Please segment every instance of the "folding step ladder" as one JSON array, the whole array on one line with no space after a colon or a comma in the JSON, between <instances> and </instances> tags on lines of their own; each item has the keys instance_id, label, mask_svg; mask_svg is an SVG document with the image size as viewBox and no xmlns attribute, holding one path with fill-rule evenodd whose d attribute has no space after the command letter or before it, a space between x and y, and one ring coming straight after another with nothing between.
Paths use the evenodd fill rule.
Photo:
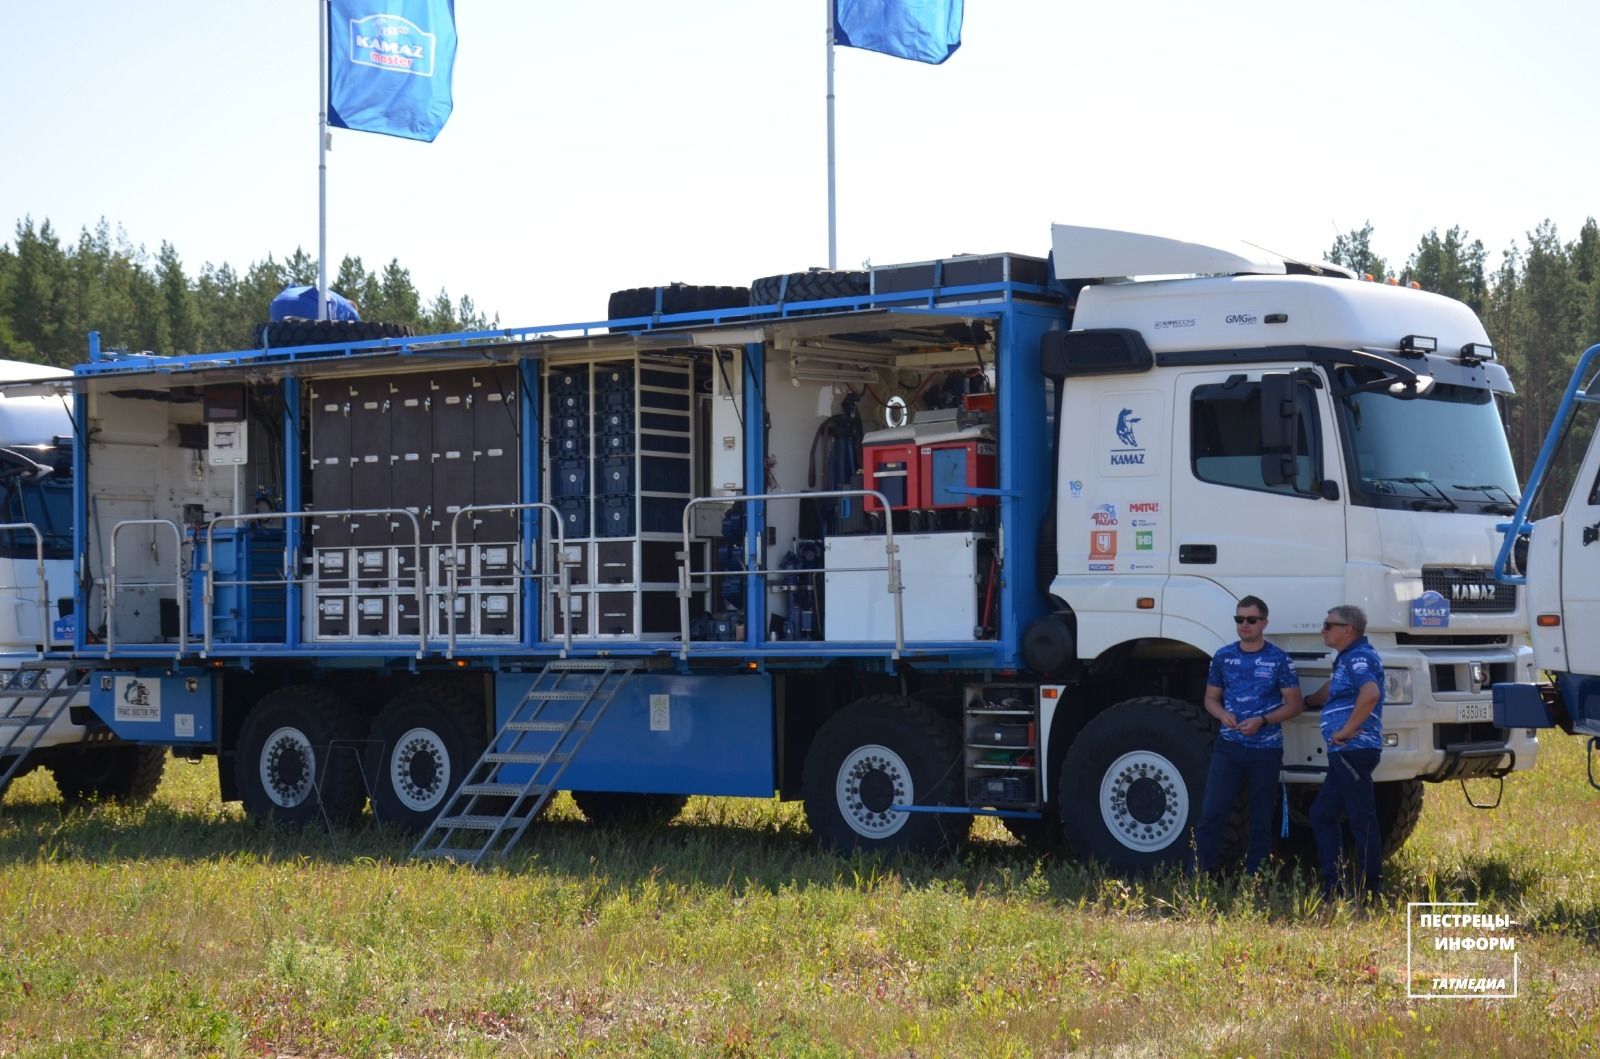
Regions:
<instances>
[{"instance_id":1,"label":"folding step ladder","mask_svg":"<svg viewBox=\"0 0 1600 1059\"><path fill-rule=\"evenodd\" d=\"M31 752L89 682L93 670L38 662L24 662L17 669L0 672L0 791L4 790L18 772Z\"/></svg>"},{"instance_id":2,"label":"folding step ladder","mask_svg":"<svg viewBox=\"0 0 1600 1059\"><path fill-rule=\"evenodd\" d=\"M559 780L634 670L634 662L562 659L549 662L509 714L505 723L413 849L412 856L437 858L476 865L488 856L503 856L512 849L558 788ZM534 766L525 781L507 781L505 773Z\"/></svg>"}]
</instances>

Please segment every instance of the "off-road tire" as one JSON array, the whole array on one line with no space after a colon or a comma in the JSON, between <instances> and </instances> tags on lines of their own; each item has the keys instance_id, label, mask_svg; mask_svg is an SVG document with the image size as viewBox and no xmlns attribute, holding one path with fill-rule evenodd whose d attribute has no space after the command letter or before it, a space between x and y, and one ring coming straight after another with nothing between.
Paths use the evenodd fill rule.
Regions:
<instances>
[{"instance_id":1,"label":"off-road tire","mask_svg":"<svg viewBox=\"0 0 1600 1059\"><path fill-rule=\"evenodd\" d=\"M372 724L368 773L373 786L374 813L379 820L413 833L422 831L446 806L485 748L487 737L484 706L479 700L455 687L432 683L403 690L385 705Z\"/></svg>"},{"instance_id":2,"label":"off-road tire","mask_svg":"<svg viewBox=\"0 0 1600 1059\"><path fill-rule=\"evenodd\" d=\"M1092 719L1072 742L1062 762L1059 785L1063 836L1074 855L1103 862L1119 870L1138 871L1185 863L1191 854L1194 827L1198 821L1215 729L1199 706L1168 697L1141 697L1120 702Z\"/></svg>"},{"instance_id":3,"label":"off-road tire","mask_svg":"<svg viewBox=\"0 0 1600 1059\"><path fill-rule=\"evenodd\" d=\"M571 797L592 825L600 828L645 830L659 828L669 823L681 812L688 802L688 796L677 794L651 794L615 792L573 791Z\"/></svg>"},{"instance_id":4,"label":"off-road tire","mask_svg":"<svg viewBox=\"0 0 1600 1059\"><path fill-rule=\"evenodd\" d=\"M658 312L665 315L747 307L750 303L749 288L729 286L702 286L674 283L666 286L635 288L613 292L608 299L607 320L654 316ZM643 325L628 325L615 330L637 330ZM657 291L660 295L660 305L657 309Z\"/></svg>"},{"instance_id":5,"label":"off-road tire","mask_svg":"<svg viewBox=\"0 0 1600 1059\"><path fill-rule=\"evenodd\" d=\"M853 271L814 269L804 272L762 277L751 282L749 305L755 306L835 299L864 297L870 293L870 275L863 271ZM844 311L840 309L819 310L819 312Z\"/></svg>"},{"instance_id":6,"label":"off-road tire","mask_svg":"<svg viewBox=\"0 0 1600 1059\"><path fill-rule=\"evenodd\" d=\"M869 696L847 706L826 721L812 740L803 769L802 788L807 817L818 844L844 853L852 850L930 853L952 846L964 837L971 823L967 816L936 813L899 813L890 811L891 804L964 806L960 743L954 726L925 705L891 696Z\"/></svg>"},{"instance_id":7,"label":"off-road tire","mask_svg":"<svg viewBox=\"0 0 1600 1059\"><path fill-rule=\"evenodd\" d=\"M1414 831L1420 819L1424 801L1425 785L1419 778L1375 783L1375 798L1383 858L1387 860L1401 849Z\"/></svg>"},{"instance_id":8,"label":"off-road tire","mask_svg":"<svg viewBox=\"0 0 1600 1059\"><path fill-rule=\"evenodd\" d=\"M262 348L276 348L328 344L335 344L395 338L412 337L415 332L412 325L371 321L319 320L289 319L259 324L256 331L257 345Z\"/></svg>"},{"instance_id":9,"label":"off-road tire","mask_svg":"<svg viewBox=\"0 0 1600 1059\"><path fill-rule=\"evenodd\" d=\"M99 800L138 804L149 801L159 786L169 754L167 748L156 746L117 745L104 747L62 748L52 751L47 767L64 802L71 806Z\"/></svg>"},{"instance_id":10,"label":"off-road tire","mask_svg":"<svg viewBox=\"0 0 1600 1059\"><path fill-rule=\"evenodd\" d=\"M299 826L320 820L324 812L331 821L340 822L354 818L364 800L360 746L366 734L366 722L347 701L331 691L314 685L295 685L276 690L261 698L247 715L240 730L235 759L237 789L248 817Z\"/></svg>"}]
</instances>

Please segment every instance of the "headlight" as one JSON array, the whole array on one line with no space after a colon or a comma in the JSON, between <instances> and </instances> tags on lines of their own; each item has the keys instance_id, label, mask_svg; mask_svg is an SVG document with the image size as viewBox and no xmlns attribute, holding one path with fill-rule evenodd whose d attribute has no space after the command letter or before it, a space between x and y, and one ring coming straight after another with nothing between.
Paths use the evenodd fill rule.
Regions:
<instances>
[{"instance_id":1,"label":"headlight","mask_svg":"<svg viewBox=\"0 0 1600 1059\"><path fill-rule=\"evenodd\" d=\"M1412 674L1410 669L1402 668L1385 669L1385 681L1384 700L1386 704L1404 705L1412 703Z\"/></svg>"}]
</instances>

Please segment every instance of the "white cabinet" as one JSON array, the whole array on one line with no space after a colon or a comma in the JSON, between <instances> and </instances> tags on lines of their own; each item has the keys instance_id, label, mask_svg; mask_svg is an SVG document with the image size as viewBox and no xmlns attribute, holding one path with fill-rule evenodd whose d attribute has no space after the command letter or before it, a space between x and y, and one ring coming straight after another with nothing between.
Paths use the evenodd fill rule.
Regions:
<instances>
[{"instance_id":1,"label":"white cabinet","mask_svg":"<svg viewBox=\"0 0 1600 1059\"><path fill-rule=\"evenodd\" d=\"M981 535L972 533L897 534L895 540L901 565L903 626L905 641L972 641L979 621L978 579ZM825 542L825 637L831 641L894 641L894 612L886 569L885 537L879 536L829 537Z\"/></svg>"}]
</instances>

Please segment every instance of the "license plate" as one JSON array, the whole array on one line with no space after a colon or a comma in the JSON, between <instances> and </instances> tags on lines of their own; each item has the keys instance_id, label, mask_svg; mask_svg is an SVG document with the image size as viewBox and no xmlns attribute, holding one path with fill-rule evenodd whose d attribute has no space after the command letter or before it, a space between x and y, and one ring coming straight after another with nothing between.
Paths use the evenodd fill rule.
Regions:
<instances>
[{"instance_id":1,"label":"license plate","mask_svg":"<svg viewBox=\"0 0 1600 1059\"><path fill-rule=\"evenodd\" d=\"M1487 722L1492 720L1492 703L1459 703L1458 708L1458 722Z\"/></svg>"}]
</instances>

